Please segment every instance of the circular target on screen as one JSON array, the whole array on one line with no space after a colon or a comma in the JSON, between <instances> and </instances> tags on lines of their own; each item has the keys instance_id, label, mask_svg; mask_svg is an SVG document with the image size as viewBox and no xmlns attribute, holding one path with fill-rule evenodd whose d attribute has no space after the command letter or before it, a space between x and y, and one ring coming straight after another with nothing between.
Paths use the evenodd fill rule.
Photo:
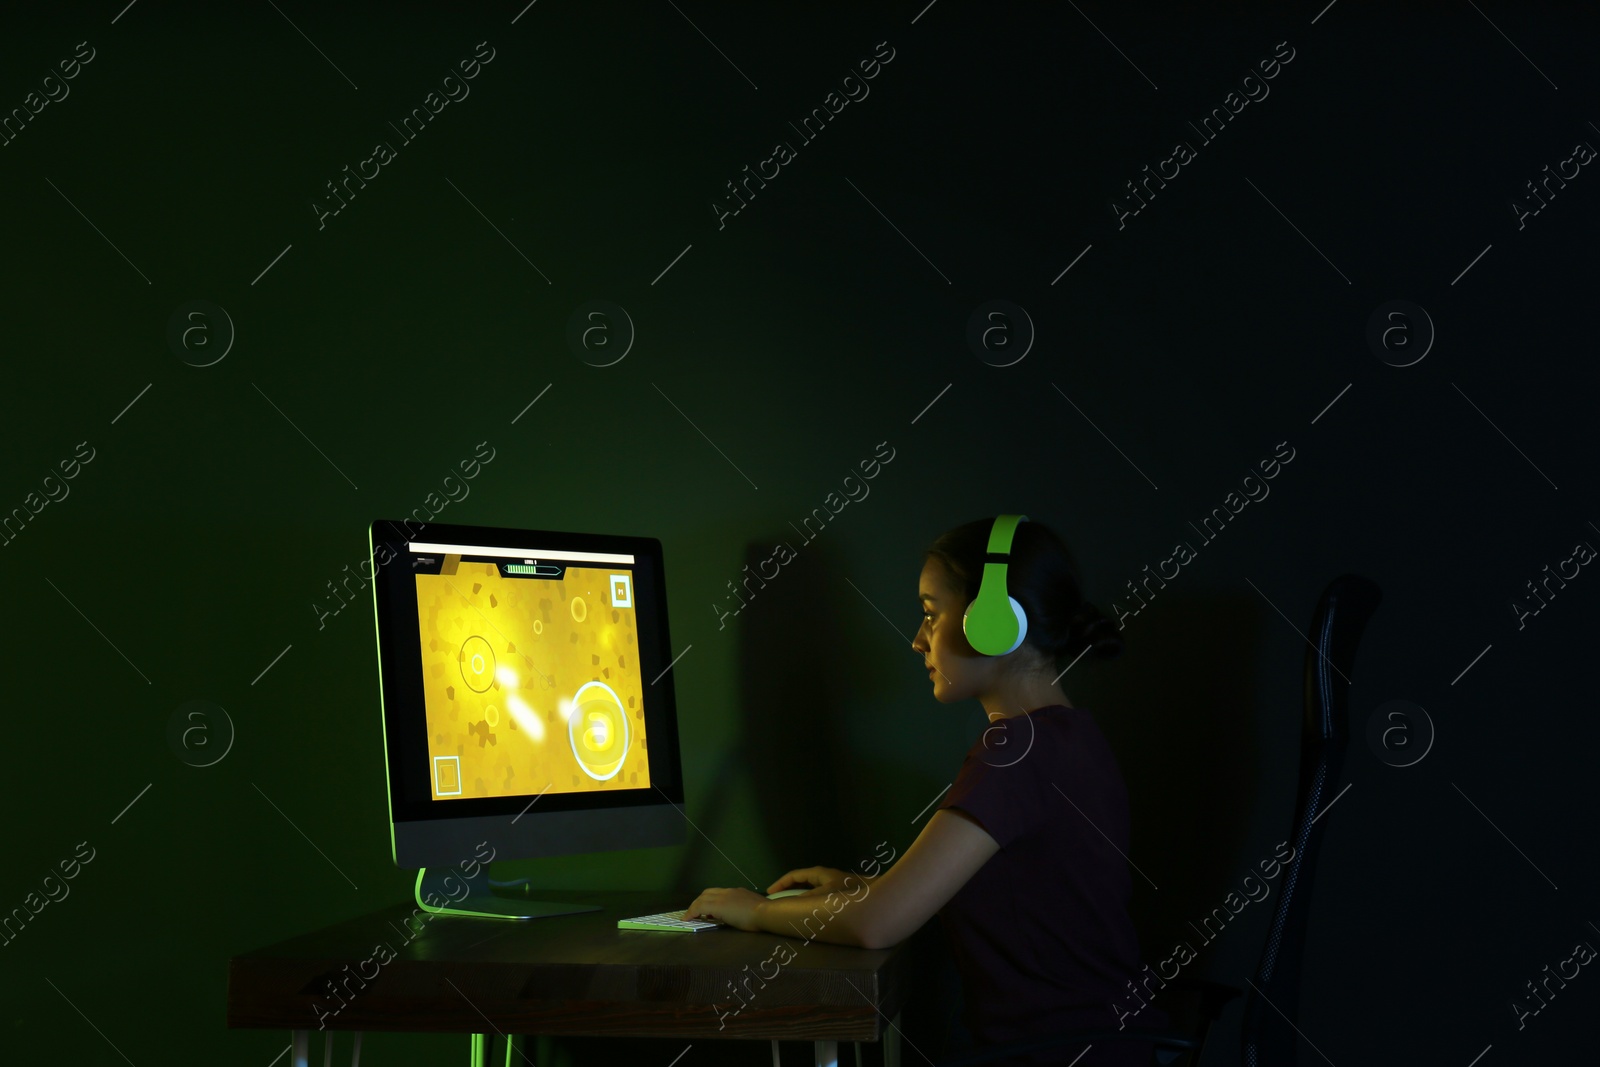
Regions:
<instances>
[{"instance_id":1,"label":"circular target on screen","mask_svg":"<svg viewBox=\"0 0 1600 1067\"><path fill-rule=\"evenodd\" d=\"M604 683L593 681L582 686L573 697L573 710L568 719L569 739L579 767L594 780L603 781L613 778L621 770L627 754L630 737L627 717L616 693Z\"/></svg>"},{"instance_id":2,"label":"circular target on screen","mask_svg":"<svg viewBox=\"0 0 1600 1067\"><path fill-rule=\"evenodd\" d=\"M496 664L495 656L489 643L481 636L473 635L464 641L458 656L461 673L464 683L474 692L486 692L492 684L495 676Z\"/></svg>"}]
</instances>

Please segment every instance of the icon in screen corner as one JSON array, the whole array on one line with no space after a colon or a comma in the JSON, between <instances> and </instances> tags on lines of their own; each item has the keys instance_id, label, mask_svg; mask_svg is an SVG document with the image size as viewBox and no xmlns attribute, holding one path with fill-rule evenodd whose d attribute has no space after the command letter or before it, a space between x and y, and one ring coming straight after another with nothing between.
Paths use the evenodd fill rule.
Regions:
<instances>
[{"instance_id":1,"label":"icon in screen corner","mask_svg":"<svg viewBox=\"0 0 1600 1067\"><path fill-rule=\"evenodd\" d=\"M459 766L459 756L435 756L434 761L435 789L438 796L455 796L462 794Z\"/></svg>"}]
</instances>

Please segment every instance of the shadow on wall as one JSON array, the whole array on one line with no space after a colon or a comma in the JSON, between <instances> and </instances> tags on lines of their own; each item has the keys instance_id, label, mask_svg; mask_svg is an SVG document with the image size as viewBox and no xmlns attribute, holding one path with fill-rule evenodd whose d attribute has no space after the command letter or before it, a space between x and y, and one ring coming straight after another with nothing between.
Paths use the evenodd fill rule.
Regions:
<instances>
[{"instance_id":1,"label":"shadow on wall","mask_svg":"<svg viewBox=\"0 0 1600 1067\"><path fill-rule=\"evenodd\" d=\"M841 610L841 597L857 595L844 580L849 562L829 550L825 532L817 542L805 544L791 533L786 540L797 552L763 586L757 565L766 559L766 573L772 573L772 541L746 546L749 582L744 608L726 618L727 631L712 633L711 639L735 642L738 675L736 729L712 775L707 802L694 805L707 816L700 828L714 841L733 815L733 802L749 796L757 832L783 867L825 865L847 869L872 853L859 807L864 793L855 777L843 715L873 683L884 642L841 629L861 612ZM674 884L680 889L692 889L693 872L727 862L720 857L705 857L713 849L702 834L693 834ZM783 873L747 870L757 881ZM732 611L740 603L728 592L721 603Z\"/></svg>"},{"instance_id":2,"label":"shadow on wall","mask_svg":"<svg viewBox=\"0 0 1600 1067\"><path fill-rule=\"evenodd\" d=\"M1188 924L1237 886L1239 857L1249 833L1260 763L1255 707L1262 611L1258 599L1226 596L1187 597L1168 591L1157 609L1129 619L1124 634L1128 649L1118 659L1090 667L1094 697L1088 685L1073 686L1071 670L1061 682L1074 702L1090 708L1115 753L1129 790L1132 830L1130 857L1161 890L1134 870L1131 908L1146 962L1159 957L1178 939L1196 939ZM1288 693L1282 713L1298 722L1298 708ZM1280 755L1298 765L1298 748Z\"/></svg>"}]
</instances>

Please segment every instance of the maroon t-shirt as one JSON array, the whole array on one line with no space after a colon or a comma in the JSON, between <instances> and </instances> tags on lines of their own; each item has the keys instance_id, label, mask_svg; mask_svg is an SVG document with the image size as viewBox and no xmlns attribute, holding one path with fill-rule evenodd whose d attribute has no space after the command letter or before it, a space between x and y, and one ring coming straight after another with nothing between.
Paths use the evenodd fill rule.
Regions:
<instances>
[{"instance_id":1,"label":"maroon t-shirt","mask_svg":"<svg viewBox=\"0 0 1600 1067\"><path fill-rule=\"evenodd\" d=\"M1111 749L1087 709L1053 705L992 723L972 746L940 808L957 808L975 818L1001 848L938 913L964 987L964 1021L975 1041L984 1044L1047 1036L1067 1028L1120 1028L1115 1002L1125 1010L1135 1003L1126 983L1141 971L1137 936L1127 909L1132 891L1128 855L1130 824L1127 791ZM1151 1047L1147 1042L1098 1041L1077 1063L1077 1067L1149 1064ZM1160 1029L1169 1019L1151 1004L1126 1021L1129 1028ZM1067 1063L1082 1051L1082 1046L1064 1047L1017 1063Z\"/></svg>"}]
</instances>

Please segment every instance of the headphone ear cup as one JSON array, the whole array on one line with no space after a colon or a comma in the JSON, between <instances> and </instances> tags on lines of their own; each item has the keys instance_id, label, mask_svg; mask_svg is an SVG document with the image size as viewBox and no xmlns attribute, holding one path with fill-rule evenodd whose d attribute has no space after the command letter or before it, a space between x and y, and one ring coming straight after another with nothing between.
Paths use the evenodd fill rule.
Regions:
<instances>
[{"instance_id":1,"label":"headphone ear cup","mask_svg":"<svg viewBox=\"0 0 1600 1067\"><path fill-rule=\"evenodd\" d=\"M1027 634L1028 624L1026 615L1021 605L1015 598L1008 595L1007 600L1018 622L1018 634L1013 644L1003 654L1008 654L1021 646Z\"/></svg>"},{"instance_id":2,"label":"headphone ear cup","mask_svg":"<svg viewBox=\"0 0 1600 1067\"><path fill-rule=\"evenodd\" d=\"M1018 600L1006 594L1006 604L1016 620L1017 635L1007 647L1002 647L996 640L992 632L997 622L993 617L993 612L999 612L1002 620L1007 607L990 600L987 605L974 602L963 617L963 631L972 647L981 654L988 656L1002 656L1016 650L1024 642L1028 627L1026 615Z\"/></svg>"}]
</instances>

